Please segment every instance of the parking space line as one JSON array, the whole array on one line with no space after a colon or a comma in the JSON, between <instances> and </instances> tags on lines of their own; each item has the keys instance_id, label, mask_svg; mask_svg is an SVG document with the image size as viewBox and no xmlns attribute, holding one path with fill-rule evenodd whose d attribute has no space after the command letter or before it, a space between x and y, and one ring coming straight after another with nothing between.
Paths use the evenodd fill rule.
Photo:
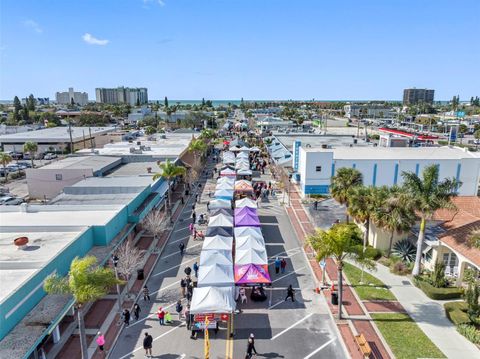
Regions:
<instances>
[{"instance_id":1,"label":"parking space line","mask_svg":"<svg viewBox=\"0 0 480 359\"><path fill-rule=\"evenodd\" d=\"M288 331L296 326L310 317L315 313L310 313L310 314L306 316L282 331L270 339L273 340L274 340Z\"/></svg>"},{"instance_id":2,"label":"parking space line","mask_svg":"<svg viewBox=\"0 0 480 359\"><path fill-rule=\"evenodd\" d=\"M271 282L273 283L284 278L293 274L295 274L300 271L306 268L306 266L302 266L304 267L299 268L295 271L293 271L274 280Z\"/></svg>"},{"instance_id":3,"label":"parking space line","mask_svg":"<svg viewBox=\"0 0 480 359\"><path fill-rule=\"evenodd\" d=\"M168 255L162 256L161 259L163 259L176 255L180 255L180 252L175 251L175 252ZM198 243L189 247L186 247L185 250L186 250L196 247L200 245L202 245L202 243Z\"/></svg>"},{"instance_id":4,"label":"parking space line","mask_svg":"<svg viewBox=\"0 0 480 359\"><path fill-rule=\"evenodd\" d=\"M308 355L309 356L304 357L304 359L308 359L310 358L317 353L330 344L338 338L332 338L327 342Z\"/></svg>"}]
</instances>

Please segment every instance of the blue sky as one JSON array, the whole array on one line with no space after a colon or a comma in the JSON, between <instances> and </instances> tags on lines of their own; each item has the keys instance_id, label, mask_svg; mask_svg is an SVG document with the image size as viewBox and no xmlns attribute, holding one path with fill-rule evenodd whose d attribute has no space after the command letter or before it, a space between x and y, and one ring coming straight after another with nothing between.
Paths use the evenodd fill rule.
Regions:
<instances>
[{"instance_id":1,"label":"blue sky","mask_svg":"<svg viewBox=\"0 0 480 359\"><path fill-rule=\"evenodd\" d=\"M455 0L335 0L113 0L0 0L0 99L11 99L15 95L23 96L33 93L39 97L54 97L55 92L73 86L76 90L87 91L93 100L95 87L126 86L148 87L150 99L198 99L203 97L213 99L321 99L328 100L351 99L400 99L404 87L427 87L436 89L436 100L449 99L458 93L463 100L480 94L480 1Z\"/></svg>"}]
</instances>

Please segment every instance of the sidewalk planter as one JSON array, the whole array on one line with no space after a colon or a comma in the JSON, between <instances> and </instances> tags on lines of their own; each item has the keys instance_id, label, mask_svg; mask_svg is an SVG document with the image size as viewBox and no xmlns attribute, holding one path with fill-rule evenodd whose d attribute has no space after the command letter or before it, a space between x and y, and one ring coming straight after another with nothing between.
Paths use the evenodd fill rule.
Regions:
<instances>
[{"instance_id":1,"label":"sidewalk planter","mask_svg":"<svg viewBox=\"0 0 480 359\"><path fill-rule=\"evenodd\" d=\"M463 293L463 288L455 287L436 288L424 279L421 277L417 276L413 278L414 284L419 288L430 298L435 300L439 300L458 299L462 297Z\"/></svg>"},{"instance_id":2,"label":"sidewalk planter","mask_svg":"<svg viewBox=\"0 0 480 359\"><path fill-rule=\"evenodd\" d=\"M444 304L444 307L447 318L454 324L457 325L471 322L470 321L467 312L467 304L464 302L449 302Z\"/></svg>"}]
</instances>

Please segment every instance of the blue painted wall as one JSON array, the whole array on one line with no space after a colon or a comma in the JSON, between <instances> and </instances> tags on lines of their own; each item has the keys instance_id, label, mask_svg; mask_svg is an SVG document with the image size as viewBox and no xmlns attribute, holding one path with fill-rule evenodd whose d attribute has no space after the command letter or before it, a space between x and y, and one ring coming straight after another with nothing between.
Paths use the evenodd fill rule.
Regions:
<instances>
[{"instance_id":1,"label":"blue painted wall","mask_svg":"<svg viewBox=\"0 0 480 359\"><path fill-rule=\"evenodd\" d=\"M307 194L328 194L329 192L329 186L327 185L306 185L304 188L304 193Z\"/></svg>"}]
</instances>

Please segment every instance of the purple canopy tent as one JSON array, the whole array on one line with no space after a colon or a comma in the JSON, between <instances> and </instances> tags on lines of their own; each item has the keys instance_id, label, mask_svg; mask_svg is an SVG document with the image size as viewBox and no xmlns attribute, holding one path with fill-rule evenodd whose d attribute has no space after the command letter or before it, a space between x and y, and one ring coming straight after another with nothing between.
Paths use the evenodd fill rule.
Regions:
<instances>
[{"instance_id":1,"label":"purple canopy tent","mask_svg":"<svg viewBox=\"0 0 480 359\"><path fill-rule=\"evenodd\" d=\"M234 211L234 215L235 217L244 215L246 214L252 216L258 216L257 211L257 209L249 207L243 207L239 208L236 208Z\"/></svg>"},{"instance_id":2,"label":"purple canopy tent","mask_svg":"<svg viewBox=\"0 0 480 359\"><path fill-rule=\"evenodd\" d=\"M235 222L235 227L247 227L245 226L252 227L260 227L261 225L258 216L254 214L247 212L245 212L237 216L236 213L234 218Z\"/></svg>"},{"instance_id":3,"label":"purple canopy tent","mask_svg":"<svg viewBox=\"0 0 480 359\"><path fill-rule=\"evenodd\" d=\"M271 279L268 270L268 265L247 264L245 265L235 265L234 270L235 284L244 284L248 285L257 284L271 284Z\"/></svg>"}]
</instances>

